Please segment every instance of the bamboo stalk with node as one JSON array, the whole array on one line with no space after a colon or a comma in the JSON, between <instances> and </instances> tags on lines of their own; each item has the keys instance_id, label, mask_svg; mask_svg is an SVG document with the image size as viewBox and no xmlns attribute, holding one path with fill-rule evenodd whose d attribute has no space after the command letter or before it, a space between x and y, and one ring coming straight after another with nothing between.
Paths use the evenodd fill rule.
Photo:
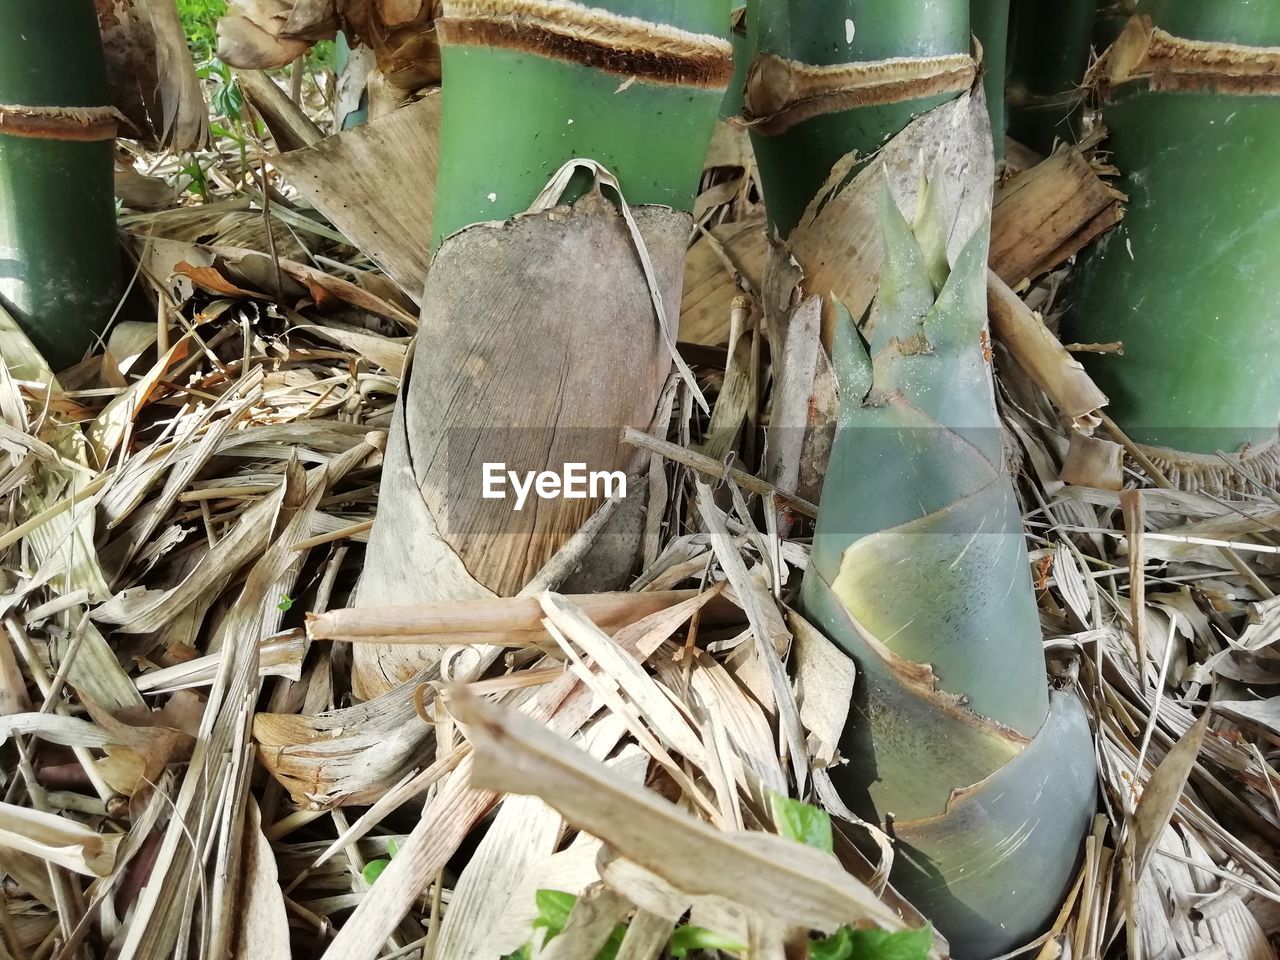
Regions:
<instances>
[{"instance_id":1,"label":"bamboo stalk with node","mask_svg":"<svg viewBox=\"0 0 1280 960\"><path fill-rule=\"evenodd\" d=\"M880 6L873 23L855 19L862 4L820 5L804 0L762 0L752 11L757 50L747 94L770 216L787 240L765 304L800 304L772 319L787 332L819 300L838 402L811 561L801 593L804 612L859 665L859 682L840 752L850 763L831 772L843 800L867 821L883 824L896 841L892 881L946 935L957 958L989 958L1016 949L1045 930L1068 892L1096 800L1092 740L1081 703L1072 691L1051 691L1046 680L1038 614L1017 499L1004 463L990 368L986 289L994 158L988 119L969 50L969 3ZM831 43L830 21L847 12L846 44ZM914 225L906 223L900 209L918 209ZM810 444L805 455L818 460L823 445Z\"/></svg>"},{"instance_id":2,"label":"bamboo stalk with node","mask_svg":"<svg viewBox=\"0 0 1280 960\"><path fill-rule=\"evenodd\" d=\"M117 249L113 180L113 148L119 114L108 101L106 68L92 0L52 4L38 0L8 0L0 10L0 307L11 313L56 371L76 361L110 319L121 289L121 265Z\"/></svg>"},{"instance_id":3,"label":"bamboo stalk with node","mask_svg":"<svg viewBox=\"0 0 1280 960\"><path fill-rule=\"evenodd\" d=\"M1104 120L1111 133L1107 146L1123 176L1118 186L1130 197L1125 223L1084 255L1078 274L1063 335L1079 342L1124 341L1124 356L1086 355L1085 366L1110 398L1113 418L1175 486L1218 493L1254 492L1280 478L1280 449L1276 437L1280 395L1280 328L1276 321L1280 276L1273 268L1280 246L1276 200L1280 190L1280 7L1235 0L1209 4L1178 0L1147 3L1097 65L1092 78L1105 97Z\"/></svg>"},{"instance_id":4,"label":"bamboo stalk with node","mask_svg":"<svg viewBox=\"0 0 1280 960\"><path fill-rule=\"evenodd\" d=\"M818 7L811 3L762 1L749 8L749 34L755 58L748 75L746 105L771 221L784 236L797 225L837 161L854 150L865 159L916 116L970 88L977 70L971 54L968 0L951 0L921 8L915 4L862 4L847 0Z\"/></svg>"},{"instance_id":5,"label":"bamboo stalk with node","mask_svg":"<svg viewBox=\"0 0 1280 960\"><path fill-rule=\"evenodd\" d=\"M583 463L598 471L628 470L636 454L621 439L622 427L646 430L657 415L674 355L674 326L692 205L707 145L732 73L729 0L613 0L591 6L546 0L449 0L439 21L445 79L434 243L439 243L426 288L421 332L391 433L377 521L373 529L358 602L363 605L480 598L517 593L589 516L596 503L580 499L544 500L518 513L507 500L482 499L484 463L501 462L524 473ZM356 688L362 696L376 695L436 667L440 649L369 645L356 649ZM626 537L612 538L622 574L628 570ZM603 574L606 564L593 559L588 571ZM556 206L562 194L579 197L569 206ZM566 168L577 157L597 162Z\"/></svg>"}]
</instances>

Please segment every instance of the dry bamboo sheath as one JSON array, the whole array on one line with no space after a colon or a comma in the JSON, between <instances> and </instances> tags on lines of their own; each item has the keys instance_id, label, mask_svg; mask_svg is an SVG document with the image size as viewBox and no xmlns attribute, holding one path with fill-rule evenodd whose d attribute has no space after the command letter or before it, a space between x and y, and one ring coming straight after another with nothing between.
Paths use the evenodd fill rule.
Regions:
<instances>
[{"instance_id":1,"label":"dry bamboo sheath","mask_svg":"<svg viewBox=\"0 0 1280 960\"><path fill-rule=\"evenodd\" d=\"M508 595L518 592L595 508L590 500L540 501L516 512L511 500L482 499L485 463L504 463L510 470L541 472L583 462L593 471L628 470L636 454L620 440L622 427L649 429L671 365L674 335L655 316L655 298L675 317L692 201L721 98L732 72L728 0L598 4L450 0L439 23L445 78L435 230L441 241L426 284L421 329L389 441L378 518L372 533L358 603L368 605ZM371 697L434 668L439 648L360 647L356 659L357 691ZM617 176L622 193L576 177L568 189L581 195L572 205L526 213L561 166L577 157L591 157ZM618 200L630 205L629 224Z\"/></svg>"}]
</instances>

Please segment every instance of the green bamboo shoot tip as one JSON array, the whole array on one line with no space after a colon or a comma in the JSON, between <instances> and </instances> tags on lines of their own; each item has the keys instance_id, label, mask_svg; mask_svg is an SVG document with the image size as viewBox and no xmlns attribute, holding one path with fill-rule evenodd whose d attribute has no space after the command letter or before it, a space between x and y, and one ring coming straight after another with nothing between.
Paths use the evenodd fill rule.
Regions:
<instances>
[{"instance_id":1,"label":"green bamboo shoot tip","mask_svg":"<svg viewBox=\"0 0 1280 960\"><path fill-rule=\"evenodd\" d=\"M982 226L950 265L945 254L945 196L936 183L924 189L916 223L907 223L891 196L884 201L884 264L877 301L858 331L846 311L837 329L834 363L840 390L840 414L801 602L807 615L858 662L860 681L841 752L850 762L834 777L847 803L873 823L890 819L901 849L892 878L949 940L957 958L987 958L1013 949L1041 932L1066 893L1095 800L1091 736L1079 702L1071 695L1048 696L1039 621L1017 499L1004 463L985 335L988 226Z\"/></svg>"}]
</instances>

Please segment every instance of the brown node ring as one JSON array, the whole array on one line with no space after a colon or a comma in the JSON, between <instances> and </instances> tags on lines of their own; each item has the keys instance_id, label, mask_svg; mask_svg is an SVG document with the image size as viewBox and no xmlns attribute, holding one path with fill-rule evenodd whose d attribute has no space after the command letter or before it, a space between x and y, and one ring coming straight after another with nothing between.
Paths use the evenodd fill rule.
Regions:
<instances>
[{"instance_id":1,"label":"brown node ring","mask_svg":"<svg viewBox=\"0 0 1280 960\"><path fill-rule=\"evenodd\" d=\"M933 96L962 93L972 89L978 78L978 60L968 54L921 58L901 58L832 65L813 65L764 53L755 59L748 74L746 96L746 118L756 131L770 136L780 134L807 119L862 107L899 103Z\"/></svg>"},{"instance_id":2,"label":"brown node ring","mask_svg":"<svg viewBox=\"0 0 1280 960\"><path fill-rule=\"evenodd\" d=\"M621 77L632 77L654 83L717 89L726 89L733 73L732 46L726 39L685 31L669 25L649 22L567 2L552 3L547 0L454 0L445 4L445 16L435 22L443 44L496 47L578 64Z\"/></svg>"},{"instance_id":3,"label":"brown node ring","mask_svg":"<svg viewBox=\"0 0 1280 960\"><path fill-rule=\"evenodd\" d=\"M1217 455L1194 454L1168 448L1142 445L1141 449L1175 489L1195 493L1202 493L1226 499L1239 499L1253 496L1280 483L1280 438L1273 438L1264 442L1247 446L1236 452Z\"/></svg>"},{"instance_id":4,"label":"brown node ring","mask_svg":"<svg viewBox=\"0 0 1280 960\"><path fill-rule=\"evenodd\" d=\"M21 137L47 140L93 142L116 139L119 124L125 119L114 107L76 107L0 105L0 133Z\"/></svg>"},{"instance_id":5,"label":"brown node ring","mask_svg":"<svg viewBox=\"0 0 1280 960\"><path fill-rule=\"evenodd\" d=\"M1085 82L1103 90L1142 80L1156 91L1201 91L1240 95L1280 95L1280 47L1257 47L1225 42L1193 40L1175 36L1155 26L1149 16L1139 15L1130 20L1122 34L1092 69Z\"/></svg>"}]
</instances>

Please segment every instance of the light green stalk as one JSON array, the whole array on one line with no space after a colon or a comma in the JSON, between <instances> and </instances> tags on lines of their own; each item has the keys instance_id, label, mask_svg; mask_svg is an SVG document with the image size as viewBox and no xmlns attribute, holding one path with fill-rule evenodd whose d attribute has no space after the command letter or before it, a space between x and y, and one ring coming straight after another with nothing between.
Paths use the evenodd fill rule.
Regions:
<instances>
[{"instance_id":1,"label":"light green stalk","mask_svg":"<svg viewBox=\"0 0 1280 960\"><path fill-rule=\"evenodd\" d=\"M632 78L582 63L516 48L461 42L449 18L439 21L445 82L434 243L474 222L505 219L525 210L563 163L576 156L596 159L621 179L631 204L655 204L690 210L706 150L729 76L704 84L667 83L646 75ZM730 0L595 0L590 8L723 40L729 34Z\"/></svg>"},{"instance_id":2,"label":"light green stalk","mask_svg":"<svg viewBox=\"0 0 1280 960\"><path fill-rule=\"evenodd\" d=\"M919 223L909 227L890 196L884 201L885 257L878 300L860 334L845 311L833 353L840 393L839 419L802 596L805 613L859 663L859 687L841 752L850 762L835 775L845 801L872 822L888 821L900 848L891 879L948 938L957 958L989 958L1013 949L1040 933L1065 896L1095 801L1091 737L1079 700L1047 689L1039 623L1018 504L1004 462L986 343L986 263L988 230L984 225L949 268L943 247L940 183L926 189Z\"/></svg>"}]
</instances>

